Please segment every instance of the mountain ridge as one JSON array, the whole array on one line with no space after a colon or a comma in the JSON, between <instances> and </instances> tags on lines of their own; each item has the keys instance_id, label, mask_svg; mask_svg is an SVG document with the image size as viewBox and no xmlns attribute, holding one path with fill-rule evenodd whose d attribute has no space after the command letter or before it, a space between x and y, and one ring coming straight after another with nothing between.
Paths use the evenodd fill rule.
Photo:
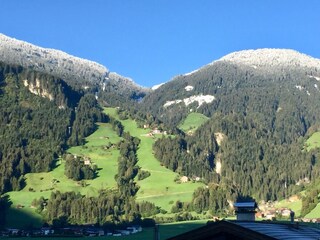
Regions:
<instances>
[{"instance_id":1,"label":"mountain ridge","mask_svg":"<svg viewBox=\"0 0 320 240\"><path fill-rule=\"evenodd\" d=\"M249 66L255 69L259 67L288 67L292 66L313 68L320 69L320 59L316 58L292 49L270 48L260 48L256 49L249 49L232 52L199 68L187 73L181 75L184 76L188 76L207 68L219 62L227 62Z\"/></svg>"},{"instance_id":2,"label":"mountain ridge","mask_svg":"<svg viewBox=\"0 0 320 240\"><path fill-rule=\"evenodd\" d=\"M218 60L221 61L228 61L248 65L252 65L254 64L258 66L292 66L292 65L311 68L320 68L320 59L314 58L306 54L298 52L298 51L290 49L265 48L264 48L259 49L251 50L244 50L235 52L228 54Z\"/></svg>"},{"instance_id":3,"label":"mountain ridge","mask_svg":"<svg viewBox=\"0 0 320 240\"><path fill-rule=\"evenodd\" d=\"M106 67L96 62L71 55L60 50L40 47L30 43L12 38L0 33L0 58L2 62L11 65L19 65L26 68L56 76L70 82L75 81L78 83L82 83L83 88L88 88L87 84L92 84L100 86L103 91L105 84L119 85L124 88L124 91L132 90L137 91L148 91L148 89L137 84L130 78L122 76L114 72L112 72Z\"/></svg>"}]
</instances>

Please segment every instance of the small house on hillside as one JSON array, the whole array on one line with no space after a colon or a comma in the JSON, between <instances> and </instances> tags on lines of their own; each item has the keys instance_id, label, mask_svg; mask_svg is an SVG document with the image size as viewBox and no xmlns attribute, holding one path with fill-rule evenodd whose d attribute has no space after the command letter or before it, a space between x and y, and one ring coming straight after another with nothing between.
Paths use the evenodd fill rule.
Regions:
<instances>
[{"instance_id":1,"label":"small house on hillside","mask_svg":"<svg viewBox=\"0 0 320 240\"><path fill-rule=\"evenodd\" d=\"M188 177L186 176L182 176L180 179L181 183L185 183L189 181Z\"/></svg>"}]
</instances>

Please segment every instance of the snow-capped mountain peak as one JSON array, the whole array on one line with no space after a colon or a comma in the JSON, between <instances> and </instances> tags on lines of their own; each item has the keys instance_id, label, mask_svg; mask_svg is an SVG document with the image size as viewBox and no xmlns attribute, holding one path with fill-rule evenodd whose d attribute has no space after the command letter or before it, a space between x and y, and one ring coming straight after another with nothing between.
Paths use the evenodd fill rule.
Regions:
<instances>
[{"instance_id":1,"label":"snow-capped mountain peak","mask_svg":"<svg viewBox=\"0 0 320 240\"><path fill-rule=\"evenodd\" d=\"M109 70L105 67L95 62L73 56L59 50L44 48L22 41L0 34L0 60L9 64L20 65L27 68L31 68L37 71L47 72L62 78L70 79L83 80L89 82L99 82L103 81Z\"/></svg>"},{"instance_id":2,"label":"snow-capped mountain peak","mask_svg":"<svg viewBox=\"0 0 320 240\"><path fill-rule=\"evenodd\" d=\"M296 66L312 68L320 68L320 60L294 50L288 49L274 49L264 48L266 49L249 50L245 50L231 53L218 60L222 61L235 62L233 63L248 65L257 68L263 66Z\"/></svg>"}]
</instances>

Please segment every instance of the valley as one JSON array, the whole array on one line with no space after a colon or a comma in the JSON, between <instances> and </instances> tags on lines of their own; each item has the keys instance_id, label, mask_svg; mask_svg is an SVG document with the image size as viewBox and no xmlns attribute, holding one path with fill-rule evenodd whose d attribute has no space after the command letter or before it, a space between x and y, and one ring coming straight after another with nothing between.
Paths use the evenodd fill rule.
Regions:
<instances>
[{"instance_id":1,"label":"valley","mask_svg":"<svg viewBox=\"0 0 320 240\"><path fill-rule=\"evenodd\" d=\"M232 53L187 74L178 75L157 88L150 89L139 86L132 80L110 71L102 65L57 51L45 49L0 35L1 42L0 83L0 180L0 210L6 210L6 218L0 215L0 223L12 227L39 227L44 223L60 227L70 224L118 225L152 220L160 223L199 219L226 218L234 215L233 202L254 199L262 205L260 215L269 215L261 219L286 219L289 209L295 210L297 219L316 219L320 210L320 134L319 83L320 60L290 49L266 49L248 50Z\"/></svg>"},{"instance_id":2,"label":"valley","mask_svg":"<svg viewBox=\"0 0 320 240\"><path fill-rule=\"evenodd\" d=\"M36 226L42 226L41 217L32 206L32 201L41 197L49 198L52 191L58 191L65 192L72 191L80 193L87 196L97 196L99 191L106 188L111 189L116 188L115 176L117 172L117 162L119 155L119 151L115 146L121 139L108 123L97 123L98 128L95 132L86 138L86 143L82 146L72 147L66 151L74 155L88 157L92 163L98 166L98 176L94 179L90 180L74 181L66 177L64 173L65 161L60 157L55 164L57 165L52 171L45 173L30 173L26 174L26 185L21 191L9 192L8 194L12 203L11 209L8 213L8 226L23 227L26 223L23 218L24 214L30 215L30 218L36 220L33 224ZM152 136L147 136L153 129L144 129L138 128L136 123L133 119L121 120L125 131L129 131L131 135L141 139L138 152L138 166L143 170L149 171L152 174L147 178L136 183L140 186L136 197L137 201L150 201L170 213L172 205L178 200L183 201L190 201L193 193L195 189L204 185L201 183L194 183L190 182L178 184L175 180L178 175L160 164L155 158L152 152L152 146L156 138L160 138L163 134L155 134ZM106 108L103 112L119 120L117 113L115 108ZM20 210L23 214L19 213Z\"/></svg>"}]
</instances>

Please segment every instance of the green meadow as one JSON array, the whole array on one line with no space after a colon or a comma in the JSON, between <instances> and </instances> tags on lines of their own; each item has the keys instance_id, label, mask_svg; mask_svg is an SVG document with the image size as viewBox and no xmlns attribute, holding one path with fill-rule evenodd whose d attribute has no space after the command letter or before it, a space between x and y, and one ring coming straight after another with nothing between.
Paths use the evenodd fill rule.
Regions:
<instances>
[{"instance_id":1,"label":"green meadow","mask_svg":"<svg viewBox=\"0 0 320 240\"><path fill-rule=\"evenodd\" d=\"M199 221L195 221L181 222L166 224L160 224L159 227L159 232L160 240L164 240L170 237L172 237L197 228L204 226L207 222L207 220L201 220ZM143 228L142 232L126 236L116 237L110 236L102 237L97 238L103 240L105 239L138 240L146 240L153 239L154 237L154 228ZM88 237L78 238L80 237L55 237L55 239L64 240L88 239ZM40 240L45 239L51 239L48 237L38 237L36 238ZM23 238L19 237L21 238L10 238L13 239L31 239L29 238Z\"/></svg>"},{"instance_id":2,"label":"green meadow","mask_svg":"<svg viewBox=\"0 0 320 240\"><path fill-rule=\"evenodd\" d=\"M278 208L288 208L295 212L295 216L297 217L301 215L302 204L302 200L300 199L296 201L291 202L286 199L283 200L278 202L275 207Z\"/></svg>"},{"instance_id":3,"label":"green meadow","mask_svg":"<svg viewBox=\"0 0 320 240\"><path fill-rule=\"evenodd\" d=\"M320 148L320 132L316 132L312 134L311 137L309 137L305 144L307 149L307 151L309 151L316 148Z\"/></svg>"},{"instance_id":4,"label":"green meadow","mask_svg":"<svg viewBox=\"0 0 320 240\"><path fill-rule=\"evenodd\" d=\"M190 131L191 133L193 132L204 123L209 119L209 118L204 115L200 113L190 113L185 120L182 121L178 127L183 131L187 133L188 132Z\"/></svg>"},{"instance_id":5,"label":"green meadow","mask_svg":"<svg viewBox=\"0 0 320 240\"><path fill-rule=\"evenodd\" d=\"M116 184L114 177L117 172L117 162L119 155L119 151L114 147L109 147L118 142L122 139L116 135L110 124L106 123L98 123L96 131L86 138L86 144L83 146L72 147L66 151L78 156L84 156L89 157L92 163L97 165L98 169L98 176L92 180L85 180L78 182L67 178L64 174L65 161L61 158L57 160L57 166L52 171L44 173L30 173L25 175L26 185L21 191L13 192L8 193L12 202L12 206L8 214L8 226L22 227L31 224L38 226L42 224L41 217L31 206L32 201L41 197L49 198L52 191L59 191L63 192L72 191L79 192L84 195L91 196L97 196L100 189L111 188L115 188ZM162 133L151 136L146 135L152 130L138 128L136 123L133 119L121 120L124 126L124 130L129 132L133 136L140 138L141 140L137 154L139 160L138 165L141 169L149 171L152 174L147 178L141 181L136 180L140 188L135 199L139 201L149 201L170 212L172 206L177 200L184 201L190 201L194 190L204 184L200 183L194 183L190 182L178 184L174 180L177 174L160 165L160 161L156 160L152 152L152 146L157 138L162 137ZM115 108L106 108L104 112L118 119Z\"/></svg>"},{"instance_id":6,"label":"green meadow","mask_svg":"<svg viewBox=\"0 0 320 240\"><path fill-rule=\"evenodd\" d=\"M137 154L139 160L138 165L141 169L149 171L152 174L147 178L141 181L137 181L140 188L137 194L137 201L149 201L154 203L163 209L170 211L174 201L174 204L177 200L184 201L191 201L193 191L204 184L200 183L194 183L190 182L178 184L173 180L176 178L177 174L166 168L160 165L160 163L154 156L152 152L152 146L158 137L162 137L162 134L156 134L152 137L147 135L151 130L138 128L136 122L131 119L121 121L124 126L125 131L129 131L132 136L138 137L141 141ZM104 111L110 115L117 118L116 112L114 108L108 108Z\"/></svg>"},{"instance_id":7,"label":"green meadow","mask_svg":"<svg viewBox=\"0 0 320 240\"><path fill-rule=\"evenodd\" d=\"M318 203L316 207L309 213L304 217L308 218L319 218L320 214L320 204Z\"/></svg>"},{"instance_id":8,"label":"green meadow","mask_svg":"<svg viewBox=\"0 0 320 240\"><path fill-rule=\"evenodd\" d=\"M96 196L100 189L117 187L114 177L117 171L117 160L120 152L114 148L107 149L105 146L110 142L112 144L119 142L120 139L112 129L111 124L101 123L97 124L97 129L93 134L86 138L86 144L83 146L71 147L67 152L80 156L86 156L90 158L92 163L98 165L98 177L92 180L85 180L81 182L74 181L65 177L64 170L65 163L63 159L58 159L56 168L49 172L41 173L30 173L25 175L26 185L21 191L8 193L12 202L12 206L8 214L8 225L20 227L25 226L24 222L26 218L35 219L34 223L36 225L41 225L40 217L31 206L33 199L38 199L42 196L45 198L49 198L52 191L58 191L65 192L72 191L79 192L84 195L91 196Z\"/></svg>"}]
</instances>

